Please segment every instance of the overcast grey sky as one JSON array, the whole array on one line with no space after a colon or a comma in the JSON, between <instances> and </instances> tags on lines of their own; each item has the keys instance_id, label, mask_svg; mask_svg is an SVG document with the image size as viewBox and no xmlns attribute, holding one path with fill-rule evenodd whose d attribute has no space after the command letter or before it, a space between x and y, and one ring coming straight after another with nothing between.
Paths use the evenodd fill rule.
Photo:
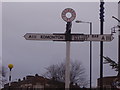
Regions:
<instances>
[{"instance_id":1,"label":"overcast grey sky","mask_svg":"<svg viewBox=\"0 0 120 90\"><path fill-rule=\"evenodd\" d=\"M14 66L12 74L13 80L14 81L17 79L25 77L27 75L41 74L45 72L45 67L50 66L48 65L55 64L61 62L65 60L66 52L65 42L42 41L33 41L25 40L23 36L27 33L31 32L36 33L64 33L65 31L65 26L66 22L63 21L61 17L61 12L66 8L73 8L76 12L77 15L76 20L78 20L89 21L93 23L93 33L99 33L99 2L88 2L68 3L64 3L66 2L60 3L61 2L57 3L48 2L44 3L40 2L35 3L35 2L30 3L20 2L16 3L10 2L2 3L2 55L3 65L7 67L8 64L13 64ZM86 70L86 74L88 75L88 80L89 78L89 42L79 42L77 43L71 43L71 60L76 60L81 61ZM110 18L114 15L114 16L118 16L118 6L117 2L106 2L105 5L105 22L104 33L111 33L111 28L116 25L117 25L117 23L114 19ZM99 42L93 42L93 86L95 86L97 82L97 78L99 78ZM115 39L111 42L105 42L104 45L104 56L108 56L114 60L117 61L117 36L118 32L114 35ZM76 24L73 20L72 25L72 32L85 33L89 33L89 24ZM104 65L104 76L107 76L116 75L116 72L109 67L109 65Z\"/></svg>"}]
</instances>

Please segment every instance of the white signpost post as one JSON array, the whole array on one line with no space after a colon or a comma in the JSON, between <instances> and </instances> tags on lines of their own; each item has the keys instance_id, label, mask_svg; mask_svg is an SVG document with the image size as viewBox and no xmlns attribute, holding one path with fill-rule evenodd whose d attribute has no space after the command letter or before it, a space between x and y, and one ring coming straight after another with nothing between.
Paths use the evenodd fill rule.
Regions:
<instances>
[{"instance_id":1,"label":"white signpost post","mask_svg":"<svg viewBox=\"0 0 120 90\"><path fill-rule=\"evenodd\" d=\"M71 22L75 19L76 15L75 11L73 9L69 8L68 8L64 10L63 11L61 15L63 19L63 20L67 22L66 27L67 28L65 33L55 33L51 34L37 33L26 33L24 36L25 39L28 40L33 40L48 41L65 41L66 43L66 60L65 75L65 89L68 90L69 90L70 86L70 42L76 42L91 41L104 41L109 42L113 40L114 39L112 35L113 34L102 34L104 35L96 34L78 34L78 33L76 34L72 33L71 35ZM69 13L71 14L71 17L67 17L66 14Z\"/></svg>"}]
</instances>

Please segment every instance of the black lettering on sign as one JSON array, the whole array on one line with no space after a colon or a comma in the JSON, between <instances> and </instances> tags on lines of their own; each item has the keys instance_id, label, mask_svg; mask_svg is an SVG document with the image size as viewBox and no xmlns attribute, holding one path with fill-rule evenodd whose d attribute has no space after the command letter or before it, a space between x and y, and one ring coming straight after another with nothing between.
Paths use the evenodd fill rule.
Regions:
<instances>
[{"instance_id":1,"label":"black lettering on sign","mask_svg":"<svg viewBox=\"0 0 120 90\"><path fill-rule=\"evenodd\" d=\"M102 36L102 40L105 40L104 36Z\"/></svg>"},{"instance_id":2,"label":"black lettering on sign","mask_svg":"<svg viewBox=\"0 0 120 90\"><path fill-rule=\"evenodd\" d=\"M41 35L41 39L44 39L45 37L45 35Z\"/></svg>"},{"instance_id":3,"label":"black lettering on sign","mask_svg":"<svg viewBox=\"0 0 120 90\"><path fill-rule=\"evenodd\" d=\"M58 39L63 39L63 36L57 36Z\"/></svg>"},{"instance_id":4,"label":"black lettering on sign","mask_svg":"<svg viewBox=\"0 0 120 90\"><path fill-rule=\"evenodd\" d=\"M111 41L111 36L106 36L106 40L108 41Z\"/></svg>"},{"instance_id":5,"label":"black lettering on sign","mask_svg":"<svg viewBox=\"0 0 120 90\"><path fill-rule=\"evenodd\" d=\"M76 34L74 37L74 40L78 40L78 36Z\"/></svg>"},{"instance_id":6,"label":"black lettering on sign","mask_svg":"<svg viewBox=\"0 0 120 90\"><path fill-rule=\"evenodd\" d=\"M89 37L89 35L84 35L84 39L87 40Z\"/></svg>"},{"instance_id":7,"label":"black lettering on sign","mask_svg":"<svg viewBox=\"0 0 120 90\"><path fill-rule=\"evenodd\" d=\"M84 36L74 35L74 40L79 41L83 41L85 39Z\"/></svg>"},{"instance_id":8,"label":"black lettering on sign","mask_svg":"<svg viewBox=\"0 0 120 90\"><path fill-rule=\"evenodd\" d=\"M31 35L29 35L29 38L31 38Z\"/></svg>"},{"instance_id":9,"label":"black lettering on sign","mask_svg":"<svg viewBox=\"0 0 120 90\"><path fill-rule=\"evenodd\" d=\"M36 38L36 35L29 35L28 39L29 38Z\"/></svg>"},{"instance_id":10,"label":"black lettering on sign","mask_svg":"<svg viewBox=\"0 0 120 90\"><path fill-rule=\"evenodd\" d=\"M92 35L92 38L98 38L98 35Z\"/></svg>"},{"instance_id":11,"label":"black lettering on sign","mask_svg":"<svg viewBox=\"0 0 120 90\"><path fill-rule=\"evenodd\" d=\"M42 34L40 37L41 38L43 38Z\"/></svg>"}]
</instances>

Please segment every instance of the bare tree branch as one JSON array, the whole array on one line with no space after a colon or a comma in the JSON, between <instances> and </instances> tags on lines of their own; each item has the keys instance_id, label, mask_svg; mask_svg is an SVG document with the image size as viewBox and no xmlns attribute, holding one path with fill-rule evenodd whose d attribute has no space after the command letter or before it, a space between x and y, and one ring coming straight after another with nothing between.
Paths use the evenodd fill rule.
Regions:
<instances>
[{"instance_id":1,"label":"bare tree branch","mask_svg":"<svg viewBox=\"0 0 120 90\"><path fill-rule=\"evenodd\" d=\"M85 73L85 69L80 62L77 61L71 62L70 79L71 84L76 84L76 83L81 86L87 86L88 84L88 80L87 82L85 75L86 77ZM48 70L46 72L43 76L47 78L52 79L58 81L65 82L65 62L60 63L55 65L51 65L45 69Z\"/></svg>"}]
</instances>

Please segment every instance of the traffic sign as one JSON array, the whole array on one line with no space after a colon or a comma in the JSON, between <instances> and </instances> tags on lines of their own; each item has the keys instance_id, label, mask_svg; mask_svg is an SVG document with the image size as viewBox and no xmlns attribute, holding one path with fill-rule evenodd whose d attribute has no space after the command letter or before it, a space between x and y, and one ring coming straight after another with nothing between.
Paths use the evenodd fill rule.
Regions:
<instances>
[{"instance_id":1,"label":"traffic sign","mask_svg":"<svg viewBox=\"0 0 120 90\"><path fill-rule=\"evenodd\" d=\"M115 38L110 34L102 34L104 35L96 34L91 34L93 35L87 34L71 34L71 40L69 40L74 42L75 41L108 41L108 42L113 40ZM28 40L36 40L47 41L51 41L49 40L54 41L66 41L65 38L65 34L63 33L58 33L50 34L36 33L28 33L24 35L25 39Z\"/></svg>"}]
</instances>

